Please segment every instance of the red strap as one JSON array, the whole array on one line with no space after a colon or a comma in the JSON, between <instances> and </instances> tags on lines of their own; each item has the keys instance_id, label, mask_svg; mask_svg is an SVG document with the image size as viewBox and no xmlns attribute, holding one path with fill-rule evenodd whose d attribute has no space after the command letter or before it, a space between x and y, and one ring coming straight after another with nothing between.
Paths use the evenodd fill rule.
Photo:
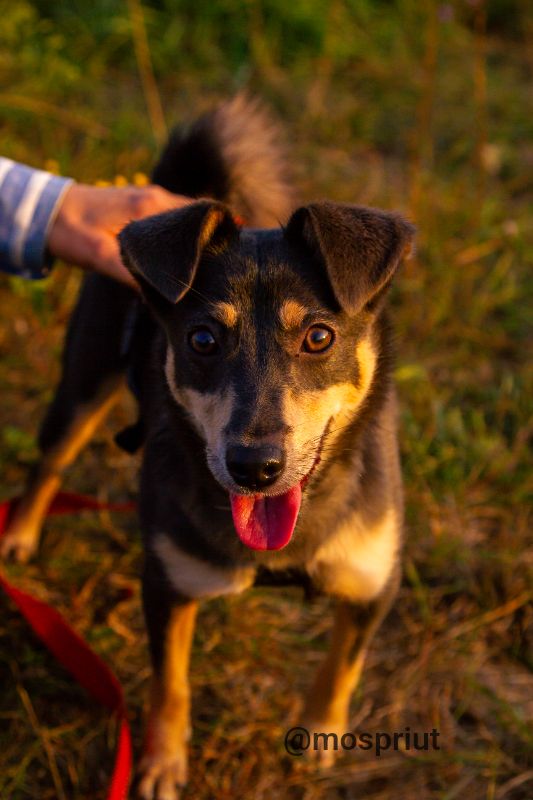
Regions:
<instances>
[{"instance_id":1,"label":"red strap","mask_svg":"<svg viewBox=\"0 0 533 800\"><path fill-rule=\"evenodd\" d=\"M0 573L0 585L13 601L39 638L56 658L91 695L102 705L117 715L120 725L114 769L107 800L126 800L132 768L131 737L122 687L112 671L55 609L15 587ZM102 509L120 511L133 510L135 503L116 504L101 502L89 497L72 493L61 492L56 495L49 509L49 514L62 514L75 512L84 509ZM0 504L0 537L4 532L9 518L18 500L14 499Z\"/></svg>"}]
</instances>

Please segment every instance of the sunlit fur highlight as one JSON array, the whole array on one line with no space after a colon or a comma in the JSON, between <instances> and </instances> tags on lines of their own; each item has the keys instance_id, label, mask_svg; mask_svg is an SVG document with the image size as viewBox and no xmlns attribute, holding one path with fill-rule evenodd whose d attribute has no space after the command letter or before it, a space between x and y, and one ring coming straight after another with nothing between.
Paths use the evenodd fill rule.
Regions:
<instances>
[{"instance_id":1,"label":"sunlit fur highlight","mask_svg":"<svg viewBox=\"0 0 533 800\"><path fill-rule=\"evenodd\" d=\"M294 300L287 300L281 305L279 312L279 319L281 327L285 330L289 330L300 327L307 313L307 309L298 302Z\"/></svg>"},{"instance_id":2,"label":"sunlit fur highlight","mask_svg":"<svg viewBox=\"0 0 533 800\"><path fill-rule=\"evenodd\" d=\"M232 328L236 326L239 317L237 307L231 303L225 302L218 302L211 305L209 309L210 315L227 328Z\"/></svg>"}]
</instances>

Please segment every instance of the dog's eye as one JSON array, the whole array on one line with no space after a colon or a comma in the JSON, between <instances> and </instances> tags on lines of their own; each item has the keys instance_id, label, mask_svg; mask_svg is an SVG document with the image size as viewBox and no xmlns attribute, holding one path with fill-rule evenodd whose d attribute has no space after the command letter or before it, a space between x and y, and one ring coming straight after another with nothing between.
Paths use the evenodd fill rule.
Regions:
<instances>
[{"instance_id":1,"label":"dog's eye","mask_svg":"<svg viewBox=\"0 0 533 800\"><path fill-rule=\"evenodd\" d=\"M193 350L198 353L204 355L210 355L217 351L217 343L211 331L207 328L200 328L189 334L189 343Z\"/></svg>"},{"instance_id":2,"label":"dog's eye","mask_svg":"<svg viewBox=\"0 0 533 800\"><path fill-rule=\"evenodd\" d=\"M309 353L317 353L322 352L328 349L332 343L334 338L333 332L329 329L321 326L316 325L311 327L307 332L303 344L303 350Z\"/></svg>"}]
</instances>

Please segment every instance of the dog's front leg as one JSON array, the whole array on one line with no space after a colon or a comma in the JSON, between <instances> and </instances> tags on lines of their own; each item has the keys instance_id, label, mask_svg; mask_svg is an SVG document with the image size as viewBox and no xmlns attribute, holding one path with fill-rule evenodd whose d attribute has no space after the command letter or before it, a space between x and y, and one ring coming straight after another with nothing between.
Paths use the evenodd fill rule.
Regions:
<instances>
[{"instance_id":1,"label":"dog's front leg","mask_svg":"<svg viewBox=\"0 0 533 800\"><path fill-rule=\"evenodd\" d=\"M332 633L330 649L317 674L306 701L303 715L305 724L312 736L316 733L335 734L340 738L348 729L349 707L351 698L360 678L368 648L373 637L387 613L396 594L399 582L399 570L395 570L386 589L379 597L367 604L355 603L345 600L338 601ZM317 746L315 750L313 738L311 742L312 753L317 756L323 766L330 766L335 756L332 738L317 737Z\"/></svg>"},{"instance_id":2,"label":"dog's front leg","mask_svg":"<svg viewBox=\"0 0 533 800\"><path fill-rule=\"evenodd\" d=\"M143 754L139 766L138 796L146 800L176 800L187 779L187 752L190 733L190 694L188 678L189 659L194 630L197 607L196 601L167 594L164 581L151 574L148 568L143 581L143 600L150 642L153 667L151 702Z\"/></svg>"}]
</instances>

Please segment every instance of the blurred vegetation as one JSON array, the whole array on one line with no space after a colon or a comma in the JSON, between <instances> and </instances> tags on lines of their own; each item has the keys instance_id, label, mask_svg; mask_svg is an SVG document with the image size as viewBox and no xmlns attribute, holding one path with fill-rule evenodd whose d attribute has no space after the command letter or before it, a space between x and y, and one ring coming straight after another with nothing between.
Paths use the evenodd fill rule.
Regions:
<instances>
[{"instance_id":1,"label":"blurred vegetation","mask_svg":"<svg viewBox=\"0 0 533 800\"><path fill-rule=\"evenodd\" d=\"M304 610L292 593L259 593L208 604L200 623L193 675L197 696L191 797L340 798L361 790L366 798L474 798L528 800L533 796L533 639L532 584L533 426L532 307L533 283L533 17L529 0L291 0L157 0L140 6L138 0L33 0L0 0L0 153L89 182L136 180L149 173L165 128L245 86L268 100L285 122L302 199L322 197L401 209L415 221L420 232L416 257L406 264L392 296L398 339L403 451L407 508L406 574L400 600L372 654L353 721L365 730L440 727L445 747L438 757L344 764L328 776L291 772L282 755L282 733L298 715L291 698L306 685L325 646L329 618L324 604ZM0 634L0 666L6 673L0 728L0 797L52 799L61 795L50 777L50 757L54 756L68 797L103 798L109 754L105 718L93 719L83 696L28 636L25 626L10 611ZM103 517L50 523L41 565L12 569L20 582L53 598L109 659L125 683L137 728L147 664L136 580L140 550L133 521ZM35 457L35 431L57 375L64 326L77 291L80 276L60 266L44 284L25 284L5 278L0 286L0 469L5 497L22 487L26 465ZM119 498L134 492L136 463L113 447L112 435L132 411L120 408L70 473L69 487ZM30 725L24 686L35 705L42 729ZM119 599L124 580L137 588L128 604ZM255 721L254 747L250 748L250 718Z\"/></svg>"}]
</instances>

